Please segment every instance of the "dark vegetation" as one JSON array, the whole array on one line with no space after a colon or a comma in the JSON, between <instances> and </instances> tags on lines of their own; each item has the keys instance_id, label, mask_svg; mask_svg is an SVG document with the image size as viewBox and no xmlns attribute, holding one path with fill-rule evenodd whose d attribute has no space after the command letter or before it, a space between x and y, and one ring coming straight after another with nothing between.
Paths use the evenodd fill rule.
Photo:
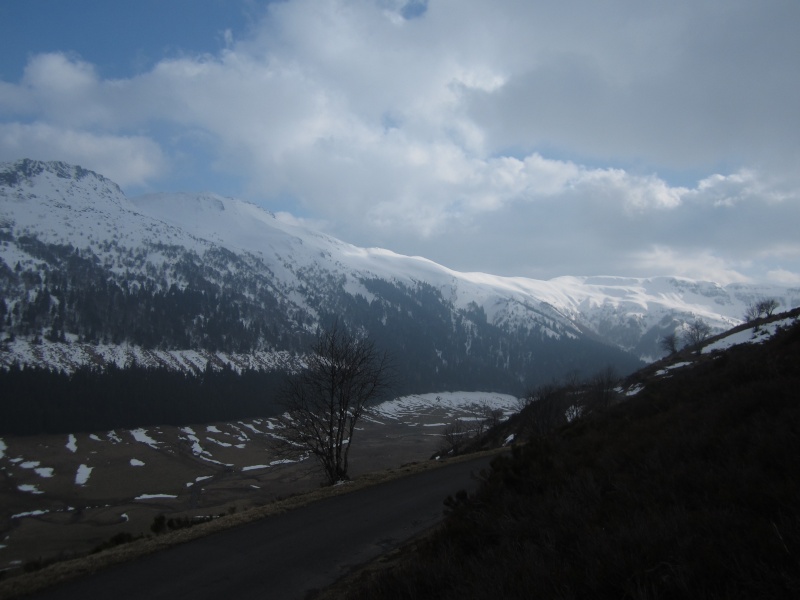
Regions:
<instances>
[{"instance_id":1,"label":"dark vegetation","mask_svg":"<svg viewBox=\"0 0 800 600\"><path fill-rule=\"evenodd\" d=\"M210 367L197 375L133 365L124 369L109 366L106 370L80 369L71 374L36 368L0 370L0 389L2 393L2 417L0 421L0 434L27 435L101 431L119 428L129 429L149 425L180 425L272 416L281 409L272 401L284 377L284 373L247 371L240 374L230 369L214 369Z\"/></svg>"},{"instance_id":2,"label":"dark vegetation","mask_svg":"<svg viewBox=\"0 0 800 600\"><path fill-rule=\"evenodd\" d=\"M462 493L447 501L450 516L440 530L404 554L395 568L356 581L341 597L354 598L772 598L800 597L800 395L800 324L793 325L762 345L741 345L715 355L699 355L692 366L671 370L669 376L644 378L644 389L627 401L615 397L606 407L596 386L542 390L523 412L494 437L504 437L510 428L526 440L509 455L496 459L479 492L469 497ZM562 410L583 399L591 399L583 417L561 426Z\"/></svg>"}]
</instances>

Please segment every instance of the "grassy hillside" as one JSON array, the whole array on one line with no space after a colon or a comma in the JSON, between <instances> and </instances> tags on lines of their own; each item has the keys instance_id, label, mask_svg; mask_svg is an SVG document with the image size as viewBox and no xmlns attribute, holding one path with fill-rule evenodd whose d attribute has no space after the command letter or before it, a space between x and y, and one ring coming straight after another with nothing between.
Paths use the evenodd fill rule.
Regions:
<instances>
[{"instance_id":1,"label":"grassy hillside","mask_svg":"<svg viewBox=\"0 0 800 600\"><path fill-rule=\"evenodd\" d=\"M681 598L800 598L800 325L794 324L763 344L738 346L643 381L644 389L628 400L597 407L582 418L549 432L536 431L535 402L512 426L528 432L527 443L516 448L510 456L498 458L480 491L474 496L449 499L450 517L437 533L405 552L394 568L363 577L348 589L347 598Z\"/></svg>"}]
</instances>

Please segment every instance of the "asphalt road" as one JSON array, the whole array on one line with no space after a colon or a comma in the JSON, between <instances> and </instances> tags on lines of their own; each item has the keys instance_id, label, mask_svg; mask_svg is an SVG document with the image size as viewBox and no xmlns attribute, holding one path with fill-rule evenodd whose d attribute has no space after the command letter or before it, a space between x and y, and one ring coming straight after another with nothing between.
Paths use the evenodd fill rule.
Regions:
<instances>
[{"instance_id":1,"label":"asphalt road","mask_svg":"<svg viewBox=\"0 0 800 600\"><path fill-rule=\"evenodd\" d=\"M461 489L472 490L478 484L472 475L489 466L490 458L484 457L416 474L317 502L295 510L224 531L74 580L32 596L39 600L55 600L97 598L166 600L224 598L271 600L304 598L312 591L326 587L355 568L392 549L437 523L443 516L443 499Z\"/></svg>"}]
</instances>

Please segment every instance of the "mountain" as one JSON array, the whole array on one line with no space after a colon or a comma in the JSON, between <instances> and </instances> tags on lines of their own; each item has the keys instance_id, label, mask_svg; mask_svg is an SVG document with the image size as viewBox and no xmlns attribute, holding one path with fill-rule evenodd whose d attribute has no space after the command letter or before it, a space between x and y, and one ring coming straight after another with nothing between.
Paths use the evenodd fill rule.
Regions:
<instances>
[{"instance_id":1,"label":"mountain","mask_svg":"<svg viewBox=\"0 0 800 600\"><path fill-rule=\"evenodd\" d=\"M24 160L0 165L0 334L3 340L0 363L45 366L71 372L84 365L150 365L198 373L207 366L262 370L296 368L317 327L338 319L351 329L368 335L395 356L403 393L449 389L492 389L517 393L534 384L578 372L588 376L610 364L624 373L659 355L658 338L700 317L718 332L739 323L748 304L763 297L777 298L783 308L800 305L800 290L701 282L678 278L565 277L547 281L457 272L423 258L404 256L379 248L360 248L283 219L250 203L213 194L157 194L128 199L116 184L96 173L65 163Z\"/></svg>"}]
</instances>

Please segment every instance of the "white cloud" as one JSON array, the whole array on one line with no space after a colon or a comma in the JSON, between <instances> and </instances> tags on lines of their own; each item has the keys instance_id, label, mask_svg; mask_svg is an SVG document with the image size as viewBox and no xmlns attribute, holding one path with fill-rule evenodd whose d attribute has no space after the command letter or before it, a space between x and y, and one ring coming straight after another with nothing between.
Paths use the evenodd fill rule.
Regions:
<instances>
[{"instance_id":1,"label":"white cloud","mask_svg":"<svg viewBox=\"0 0 800 600\"><path fill-rule=\"evenodd\" d=\"M95 134L38 123L27 125L16 123L0 124L0 161L11 161L24 157L46 160L60 160L80 165L100 173L122 186L142 185L160 175L164 169L166 160L160 148L154 141L142 136L117 136L105 134Z\"/></svg>"},{"instance_id":2,"label":"white cloud","mask_svg":"<svg viewBox=\"0 0 800 600\"><path fill-rule=\"evenodd\" d=\"M775 269L767 272L766 276L766 280L777 285L783 285L789 287L800 287L800 273L788 271L784 269Z\"/></svg>"},{"instance_id":3,"label":"white cloud","mask_svg":"<svg viewBox=\"0 0 800 600\"><path fill-rule=\"evenodd\" d=\"M350 242L428 256L455 268L549 277L564 274L643 274L646 269L672 274L705 274L731 281L770 273L787 280L800 268L795 226L800 220L800 143L800 80L795 76L800 40L790 29L800 15L797 3L774 0L756 5L746 0L635 5L577 0L552 4L510 0L499 5L475 0L440 0L408 9L405 2L381 0L294 0L267 4L263 17L244 38L224 31L224 49L217 54L164 59L150 70L126 79L104 80L86 60L60 53L32 56L19 84L0 81L0 156L10 159L28 155L73 161L102 172L124 186L150 185L169 178L168 166L199 161L205 169L241 178L250 200L296 204L297 211Z\"/></svg>"}]
</instances>

